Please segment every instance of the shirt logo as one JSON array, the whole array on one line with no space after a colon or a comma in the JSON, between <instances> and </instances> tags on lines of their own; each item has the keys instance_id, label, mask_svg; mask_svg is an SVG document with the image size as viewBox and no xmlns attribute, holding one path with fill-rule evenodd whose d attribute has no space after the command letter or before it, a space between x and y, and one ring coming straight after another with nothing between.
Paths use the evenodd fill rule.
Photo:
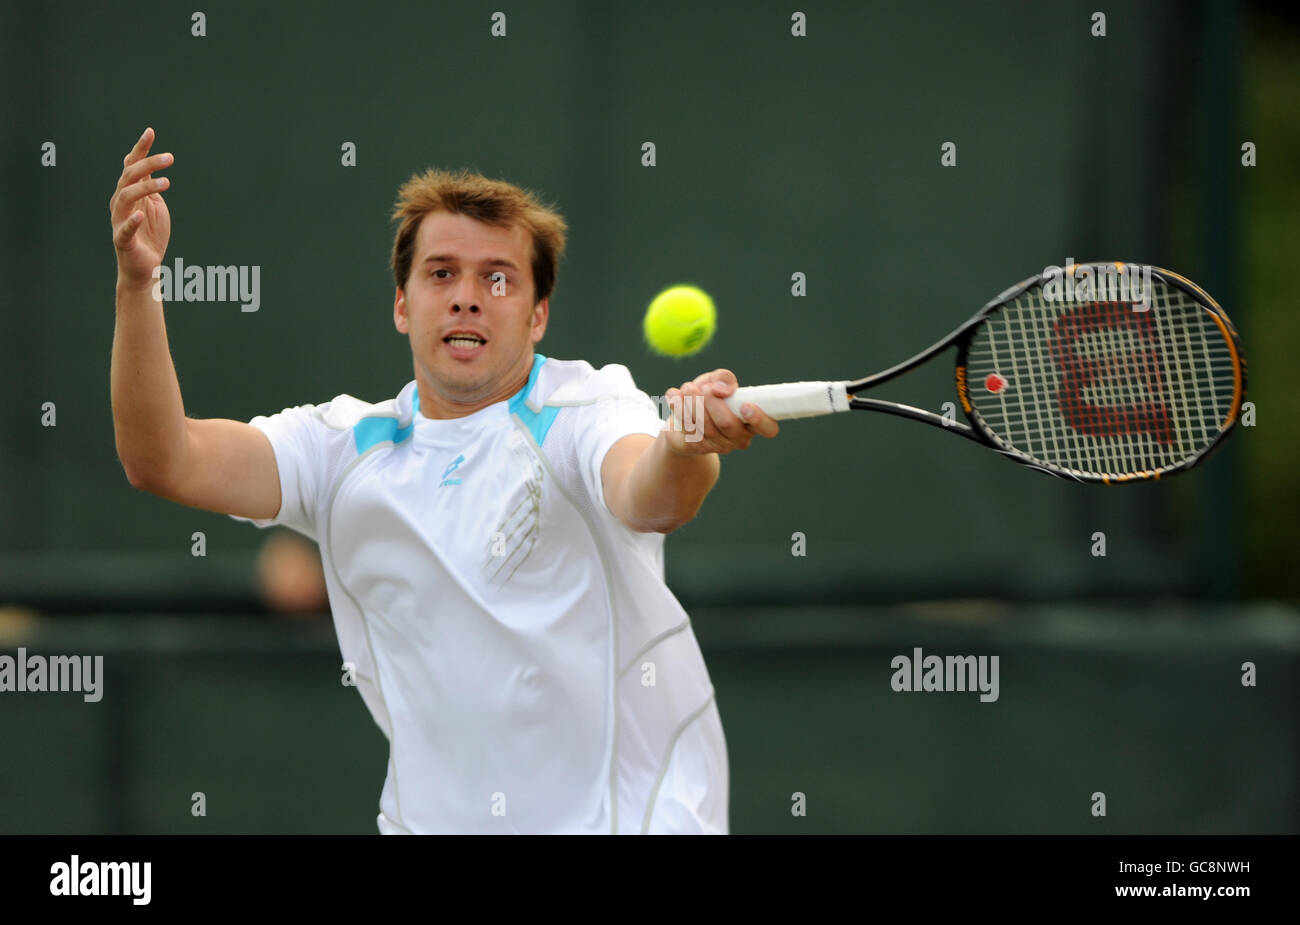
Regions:
<instances>
[{"instance_id":1,"label":"shirt logo","mask_svg":"<svg viewBox=\"0 0 1300 925\"><path fill-rule=\"evenodd\" d=\"M452 478L448 477L465 461L464 455L458 455L458 457L450 463L444 471L442 480L439 487L451 485L459 485L463 481L459 478Z\"/></svg>"}]
</instances>

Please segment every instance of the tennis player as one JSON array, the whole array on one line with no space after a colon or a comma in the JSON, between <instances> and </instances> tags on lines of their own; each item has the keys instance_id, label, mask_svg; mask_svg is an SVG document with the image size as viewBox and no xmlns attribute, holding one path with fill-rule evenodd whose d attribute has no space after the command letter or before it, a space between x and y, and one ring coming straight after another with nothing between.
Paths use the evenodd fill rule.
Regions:
<instances>
[{"instance_id":1,"label":"tennis player","mask_svg":"<svg viewBox=\"0 0 1300 925\"><path fill-rule=\"evenodd\" d=\"M528 191L474 174L427 171L402 186L396 208L394 324L410 343L415 377L392 398L373 404L346 395L243 422L186 418L154 283L171 233L160 171L174 163L170 154L149 155L155 136L148 128L127 156L110 208L118 270L111 382L117 451L131 485L183 504L298 531L319 543L342 657L391 748L377 823L382 833L727 833L729 767L714 691L687 615L664 582L663 536L693 519L719 475L719 456L777 434L778 424L748 403L737 418L722 401L738 384L725 368L706 373L667 394L674 414L667 427L624 366L549 359L539 354L567 226Z\"/></svg>"}]
</instances>

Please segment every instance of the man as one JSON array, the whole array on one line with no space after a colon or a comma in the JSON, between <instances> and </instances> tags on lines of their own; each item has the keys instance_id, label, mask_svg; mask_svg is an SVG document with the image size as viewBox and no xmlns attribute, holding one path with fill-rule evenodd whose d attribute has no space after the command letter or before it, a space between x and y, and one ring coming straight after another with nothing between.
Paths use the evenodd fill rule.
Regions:
<instances>
[{"instance_id":1,"label":"man","mask_svg":"<svg viewBox=\"0 0 1300 925\"><path fill-rule=\"evenodd\" d=\"M415 377L395 398L372 405L347 395L244 422L186 419L152 275L163 259L171 227L158 172L174 163L170 154L149 155L155 134L148 128L128 155L110 208L119 268L111 392L118 452L131 485L172 500L265 525L284 524L319 542L343 660L354 665L358 689L391 746L378 820L380 832L726 833L728 773L725 743L711 683L686 615L663 581L663 536L692 519L719 475L719 456L778 432L776 423L748 403L738 419L722 401L737 385L733 373L716 369L668 393L675 420L694 420L694 430L664 423L623 366L546 359L534 351L544 334L566 224L525 190L475 175L429 172L403 185L396 210L394 324L410 341Z\"/></svg>"}]
</instances>

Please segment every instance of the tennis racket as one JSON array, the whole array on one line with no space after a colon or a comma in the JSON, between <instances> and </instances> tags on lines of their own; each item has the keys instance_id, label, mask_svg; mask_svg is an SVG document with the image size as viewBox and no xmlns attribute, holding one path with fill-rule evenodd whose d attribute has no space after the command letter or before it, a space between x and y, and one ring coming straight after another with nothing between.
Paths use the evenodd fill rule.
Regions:
<instances>
[{"instance_id":1,"label":"tennis racket","mask_svg":"<svg viewBox=\"0 0 1300 925\"><path fill-rule=\"evenodd\" d=\"M792 419L852 410L884 412L937 426L982 444L1019 463L1061 478L1109 484L1154 479L1186 471L1201 462L1234 428L1245 394L1246 371L1237 333L1223 309L1200 286L1169 270L1117 262L1078 264L1049 269L1006 290L944 339L891 369L858 380L791 383L742 387L725 401L736 414L743 402L753 402L774 419ZM958 399L969 423L906 405L860 395L917 367L949 348L957 347L955 378Z\"/></svg>"}]
</instances>

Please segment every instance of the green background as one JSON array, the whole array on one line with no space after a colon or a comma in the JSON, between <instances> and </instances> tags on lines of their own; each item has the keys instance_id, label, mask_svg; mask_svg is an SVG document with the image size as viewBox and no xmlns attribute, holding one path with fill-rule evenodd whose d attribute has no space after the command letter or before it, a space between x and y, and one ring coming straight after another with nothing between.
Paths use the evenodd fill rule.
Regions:
<instances>
[{"instance_id":1,"label":"green background","mask_svg":"<svg viewBox=\"0 0 1300 925\"><path fill-rule=\"evenodd\" d=\"M1036 606L951 602L880 607L694 608L692 614L717 692L731 766L731 824L733 833L933 833L1198 834L1295 833L1300 819L1295 789L1300 756L1300 634L1293 610L1271 605L1232 608ZM341 685L336 644L327 625L288 627L235 617L98 617L64 618L27 641L30 653L102 652L106 671L103 701L85 704L77 693L0 695L0 724L7 746L0 754L0 831L58 833L372 833L386 766L387 746L354 689ZM998 655L1000 698L981 704L978 693L893 693L890 660L919 646L924 652ZM1259 686L1242 687L1239 666L1248 659L1257 665ZM1106 816L1091 815L1096 792L1106 794ZM191 815L193 793L206 799L206 816ZM791 814L795 793L803 794L806 816Z\"/></svg>"}]
</instances>

